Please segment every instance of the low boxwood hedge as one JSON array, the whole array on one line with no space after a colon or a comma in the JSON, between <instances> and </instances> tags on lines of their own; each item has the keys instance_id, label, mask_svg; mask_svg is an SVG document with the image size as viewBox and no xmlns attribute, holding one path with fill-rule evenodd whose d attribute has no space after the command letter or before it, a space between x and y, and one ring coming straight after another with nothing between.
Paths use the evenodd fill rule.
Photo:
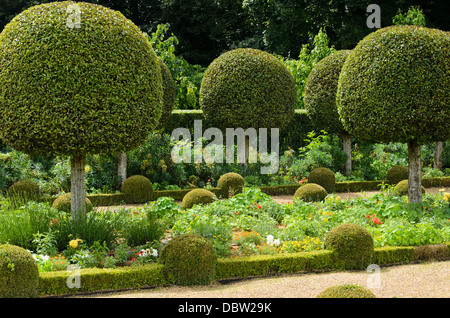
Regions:
<instances>
[{"instance_id":1,"label":"low boxwood hedge","mask_svg":"<svg viewBox=\"0 0 450 318\"><path fill-rule=\"evenodd\" d=\"M41 296L48 296L116 290L170 285L164 277L163 272L163 265L155 263L141 266L123 267L112 269L80 269L80 288L68 288L67 282L74 273L70 271L44 272L40 273L39 290ZM328 250L320 250L311 252L291 253L271 255L264 255L236 258L219 258L215 270L215 280L224 280L282 274L291 274L309 272L320 272L336 270L332 262L332 252ZM406 264L430 260L450 260L450 242L443 244L409 247L389 247L375 248L372 257L372 263L381 266Z\"/></svg>"}]
</instances>

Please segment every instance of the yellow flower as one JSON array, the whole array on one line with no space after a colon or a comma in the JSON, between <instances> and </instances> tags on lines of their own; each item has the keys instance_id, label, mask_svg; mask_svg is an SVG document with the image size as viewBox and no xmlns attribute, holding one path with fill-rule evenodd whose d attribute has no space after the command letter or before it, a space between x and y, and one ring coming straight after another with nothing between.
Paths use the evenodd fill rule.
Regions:
<instances>
[{"instance_id":1,"label":"yellow flower","mask_svg":"<svg viewBox=\"0 0 450 318\"><path fill-rule=\"evenodd\" d=\"M450 201L450 193L444 193L444 200L448 202Z\"/></svg>"},{"instance_id":2,"label":"yellow flower","mask_svg":"<svg viewBox=\"0 0 450 318\"><path fill-rule=\"evenodd\" d=\"M341 200L340 199L340 197L338 196L334 199L337 201Z\"/></svg>"},{"instance_id":3,"label":"yellow flower","mask_svg":"<svg viewBox=\"0 0 450 318\"><path fill-rule=\"evenodd\" d=\"M72 240L69 242L69 246L73 248L77 248L79 243L80 243L84 242L80 239L74 239L76 240Z\"/></svg>"}]
</instances>

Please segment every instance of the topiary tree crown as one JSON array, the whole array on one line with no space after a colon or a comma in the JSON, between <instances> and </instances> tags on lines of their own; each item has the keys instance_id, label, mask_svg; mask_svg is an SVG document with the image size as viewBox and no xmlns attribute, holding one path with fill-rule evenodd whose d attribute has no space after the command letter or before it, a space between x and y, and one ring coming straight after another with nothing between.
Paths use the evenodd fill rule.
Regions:
<instances>
[{"instance_id":1,"label":"topiary tree crown","mask_svg":"<svg viewBox=\"0 0 450 318\"><path fill-rule=\"evenodd\" d=\"M252 127L256 129L261 128L285 128L293 116L296 103L296 86L294 78L287 68L271 54L255 49L243 48L226 52L213 61L206 70L201 84L199 102L206 118L213 126L220 128L235 128L240 127L245 128Z\"/></svg>"}]
</instances>

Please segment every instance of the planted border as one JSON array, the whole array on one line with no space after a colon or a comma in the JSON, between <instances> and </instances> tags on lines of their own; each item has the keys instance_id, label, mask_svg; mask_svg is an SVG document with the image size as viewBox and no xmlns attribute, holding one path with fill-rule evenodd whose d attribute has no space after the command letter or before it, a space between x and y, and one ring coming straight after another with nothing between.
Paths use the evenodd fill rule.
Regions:
<instances>
[{"instance_id":1,"label":"planted border","mask_svg":"<svg viewBox=\"0 0 450 318\"><path fill-rule=\"evenodd\" d=\"M82 293L95 292L170 285L163 276L163 265L157 264L149 264L141 266L112 269L101 269L93 268L80 270L80 288L67 288L67 281L73 273L69 271L49 272L40 273L39 290L41 296L64 295ZM291 274L309 272L320 272L336 270L332 263L332 252L327 250L321 251L267 255L261 255L238 258L219 258L215 272L215 280L221 280L267 276L281 274ZM372 257L372 263L381 266L407 264L430 260L450 260L450 242L443 244L427 245L423 246L389 247L375 248Z\"/></svg>"}]
</instances>

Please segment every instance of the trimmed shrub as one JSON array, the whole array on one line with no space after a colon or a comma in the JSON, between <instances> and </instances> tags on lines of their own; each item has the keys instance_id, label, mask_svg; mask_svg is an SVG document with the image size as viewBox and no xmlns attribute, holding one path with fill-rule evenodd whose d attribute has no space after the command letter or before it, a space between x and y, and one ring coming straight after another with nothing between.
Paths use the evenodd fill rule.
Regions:
<instances>
[{"instance_id":1,"label":"trimmed shrub","mask_svg":"<svg viewBox=\"0 0 450 318\"><path fill-rule=\"evenodd\" d=\"M54 208L60 211L63 211L69 213L71 212L71 193L66 193L59 196L53 201L52 206ZM85 201L86 207L86 212L89 212L93 210L93 205L90 200L86 197Z\"/></svg>"},{"instance_id":2,"label":"trimmed shrub","mask_svg":"<svg viewBox=\"0 0 450 318\"><path fill-rule=\"evenodd\" d=\"M178 285L197 285L201 284L205 285L210 283L214 279L215 269L217 262L217 258L215 250L211 242L205 238L197 234L182 234L170 240L168 244L163 247L160 253L159 260L160 264L164 265L163 271L166 278L169 282Z\"/></svg>"},{"instance_id":3,"label":"trimmed shrub","mask_svg":"<svg viewBox=\"0 0 450 318\"><path fill-rule=\"evenodd\" d=\"M12 198L14 198L26 200L35 200L39 199L40 195L40 189L38 184L30 180L21 180L13 183L8 189L8 196Z\"/></svg>"},{"instance_id":4,"label":"trimmed shrub","mask_svg":"<svg viewBox=\"0 0 450 318\"><path fill-rule=\"evenodd\" d=\"M216 199L216 195L212 192L208 190L204 189L194 189L190 191L183 197L182 204L181 204L183 209L188 209L193 207L194 205L199 204L207 204L212 203Z\"/></svg>"},{"instance_id":5,"label":"trimmed shrub","mask_svg":"<svg viewBox=\"0 0 450 318\"><path fill-rule=\"evenodd\" d=\"M222 175L219 179L217 185L217 187L221 189L221 196L226 198L229 197L229 193L231 192L231 195L242 193L243 188L245 184L245 180L244 179L240 174L232 172Z\"/></svg>"},{"instance_id":6,"label":"trimmed shrub","mask_svg":"<svg viewBox=\"0 0 450 318\"><path fill-rule=\"evenodd\" d=\"M303 96L305 108L308 112L309 117L316 128L325 130L330 133L342 134L346 132L339 118L336 107L336 94L340 72L345 61L351 51L349 50L339 50L324 58L315 65L308 77L305 83L304 96Z\"/></svg>"},{"instance_id":7,"label":"trimmed shrub","mask_svg":"<svg viewBox=\"0 0 450 318\"><path fill-rule=\"evenodd\" d=\"M350 133L358 138L378 142L408 142L413 141L421 143L450 139L450 131L447 126L450 121L450 89L450 70L449 66L450 52L450 33L441 30L409 25L385 27L369 34L351 51L342 68L339 79L336 97L336 105L344 128Z\"/></svg>"},{"instance_id":8,"label":"trimmed shrub","mask_svg":"<svg viewBox=\"0 0 450 318\"><path fill-rule=\"evenodd\" d=\"M0 35L0 112L0 136L3 142L14 149L32 155L49 155L78 156L83 153L116 154L136 148L146 140L149 132L155 128L161 115L163 90L160 65L148 39L135 24L121 13L99 5L83 2L62 1L41 4L28 8L16 16L5 27ZM75 4L80 10L80 27L71 28L66 25Z\"/></svg>"},{"instance_id":9,"label":"trimmed shrub","mask_svg":"<svg viewBox=\"0 0 450 318\"><path fill-rule=\"evenodd\" d=\"M408 179L409 174L408 171L408 167L402 165L398 165L389 169L387 173L386 178L387 182L391 184L398 184L400 181Z\"/></svg>"},{"instance_id":10,"label":"trimmed shrub","mask_svg":"<svg viewBox=\"0 0 450 318\"><path fill-rule=\"evenodd\" d=\"M313 201L317 202L318 201L323 201L328 194L326 190L321 186L317 184L311 183L309 183L302 186L297 189L294 195L294 198L299 198L304 201L308 202Z\"/></svg>"},{"instance_id":11,"label":"trimmed shrub","mask_svg":"<svg viewBox=\"0 0 450 318\"><path fill-rule=\"evenodd\" d=\"M122 184L121 191L124 195L125 201L127 203L146 203L153 198L153 188L152 184L150 180L144 176L140 175L135 175L126 179Z\"/></svg>"},{"instance_id":12,"label":"trimmed shrub","mask_svg":"<svg viewBox=\"0 0 450 318\"><path fill-rule=\"evenodd\" d=\"M318 167L320 168L313 169L308 176L308 182L317 184L323 187L328 193L329 194L334 192L335 188L335 175L333 171L327 168L323 167Z\"/></svg>"},{"instance_id":13,"label":"trimmed shrub","mask_svg":"<svg viewBox=\"0 0 450 318\"><path fill-rule=\"evenodd\" d=\"M353 284L344 284L330 287L318 294L316 298L376 298L375 294L374 294L369 290L361 286Z\"/></svg>"},{"instance_id":14,"label":"trimmed shrub","mask_svg":"<svg viewBox=\"0 0 450 318\"><path fill-rule=\"evenodd\" d=\"M175 103L176 91L175 82L170 71L168 67L162 60L163 59L158 58L160 64L162 79L163 88L162 107L162 114L158 123L157 129L162 129L169 120ZM183 125L178 127L184 127Z\"/></svg>"},{"instance_id":15,"label":"trimmed shrub","mask_svg":"<svg viewBox=\"0 0 450 318\"><path fill-rule=\"evenodd\" d=\"M408 195L408 180L401 180L395 187L395 192L396 194L401 196L402 195ZM425 193L425 189L422 185L421 187L422 193Z\"/></svg>"},{"instance_id":16,"label":"trimmed shrub","mask_svg":"<svg viewBox=\"0 0 450 318\"><path fill-rule=\"evenodd\" d=\"M213 61L205 71L200 90L199 102L206 118L214 127L223 128L235 128L239 127L246 128L277 128L282 129L287 126L293 117L297 101L297 94L295 80L287 68L279 60L269 53L260 50L247 48L240 48L224 53Z\"/></svg>"},{"instance_id":17,"label":"trimmed shrub","mask_svg":"<svg viewBox=\"0 0 450 318\"><path fill-rule=\"evenodd\" d=\"M329 231L326 236L324 244L325 249L333 250L336 263L336 268L349 270L354 269L363 269L370 265L374 248L373 238L366 228L356 224L346 223L337 226Z\"/></svg>"},{"instance_id":18,"label":"trimmed shrub","mask_svg":"<svg viewBox=\"0 0 450 318\"><path fill-rule=\"evenodd\" d=\"M29 298L38 296L39 272L37 263L29 252L23 248L13 245L6 244L4 245L0 245L0 298Z\"/></svg>"}]
</instances>

